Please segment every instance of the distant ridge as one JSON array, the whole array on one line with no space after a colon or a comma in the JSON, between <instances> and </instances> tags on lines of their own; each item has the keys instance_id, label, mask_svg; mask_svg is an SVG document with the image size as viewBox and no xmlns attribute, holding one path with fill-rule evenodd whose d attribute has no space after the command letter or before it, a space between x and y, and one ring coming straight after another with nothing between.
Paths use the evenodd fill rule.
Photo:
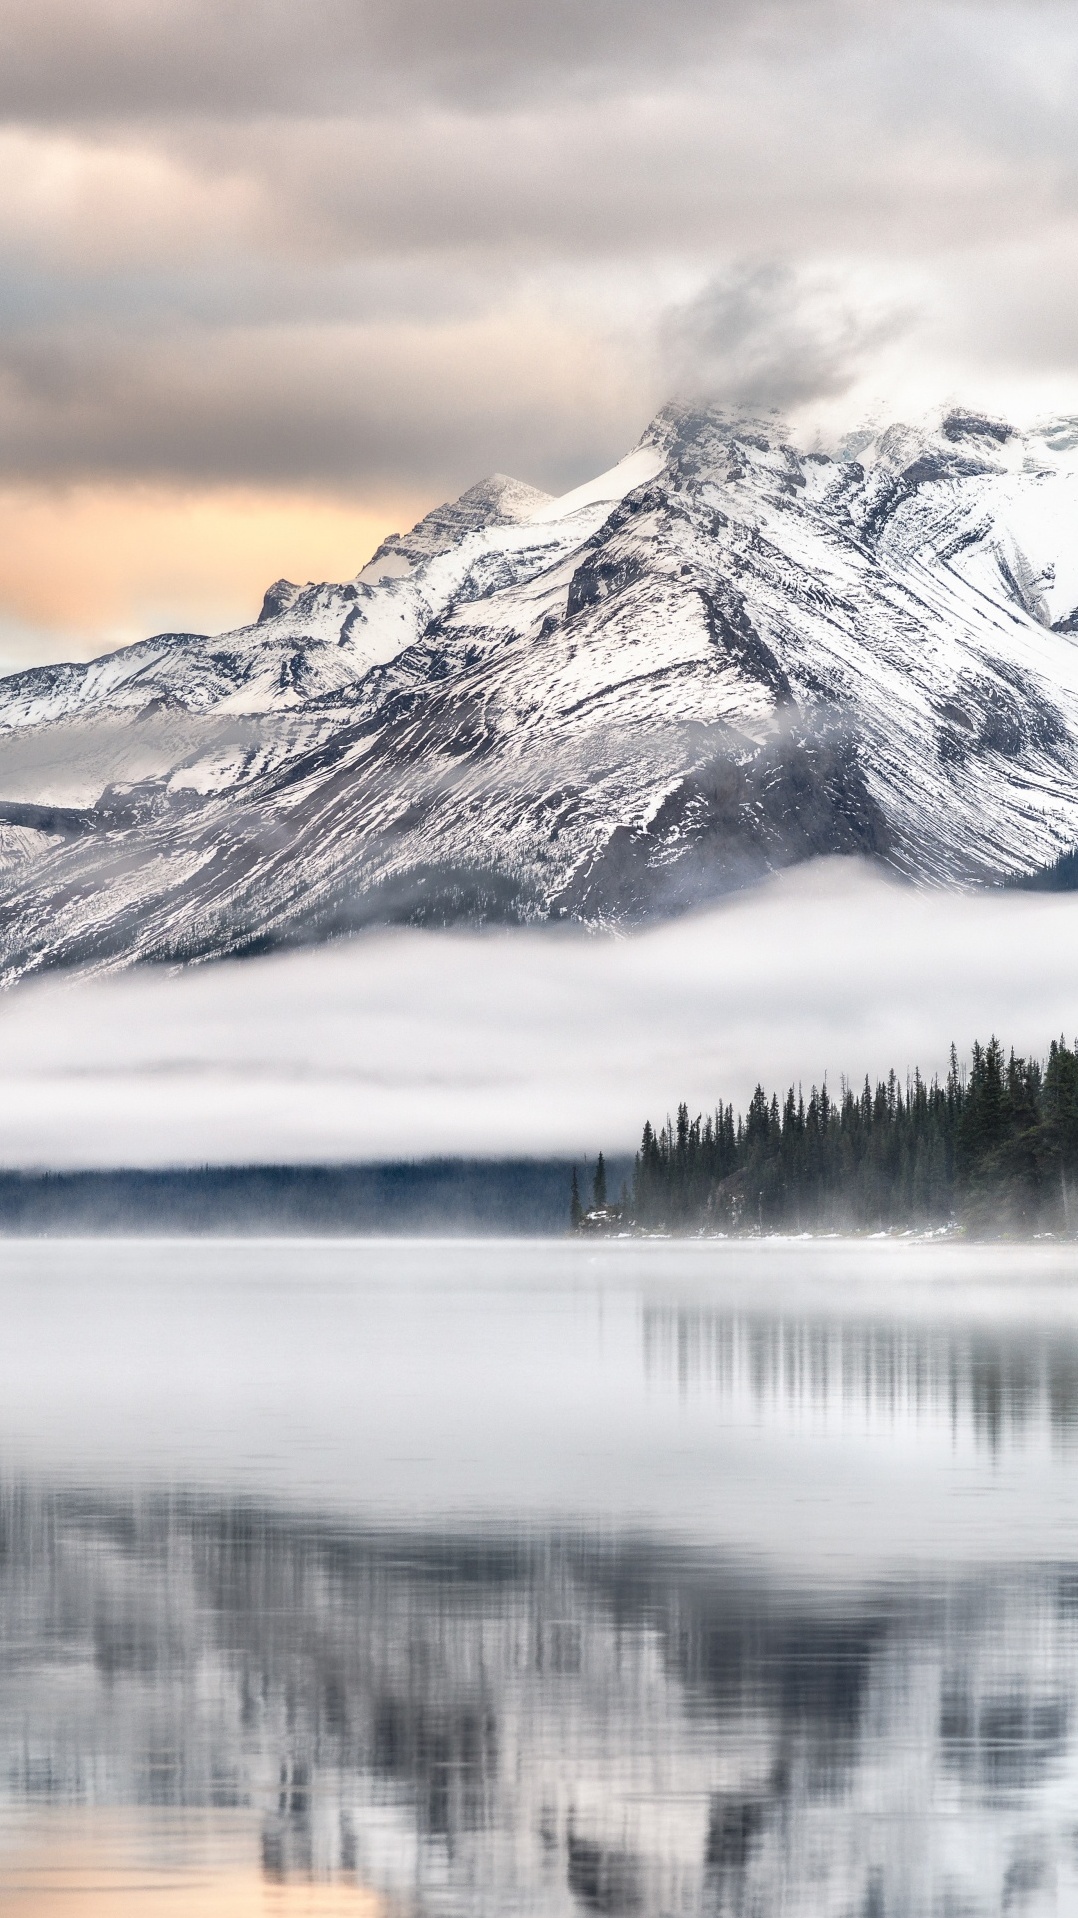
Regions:
<instances>
[{"instance_id":1,"label":"distant ridge","mask_svg":"<svg viewBox=\"0 0 1078 1918\"><path fill-rule=\"evenodd\" d=\"M348 1236L546 1236L567 1231L572 1165L568 1160L494 1160L440 1159L409 1163L312 1166L230 1166L187 1169L125 1169L46 1173L0 1172L0 1235L68 1237L85 1235ZM612 1180L631 1176L631 1159L610 1160Z\"/></svg>"}]
</instances>

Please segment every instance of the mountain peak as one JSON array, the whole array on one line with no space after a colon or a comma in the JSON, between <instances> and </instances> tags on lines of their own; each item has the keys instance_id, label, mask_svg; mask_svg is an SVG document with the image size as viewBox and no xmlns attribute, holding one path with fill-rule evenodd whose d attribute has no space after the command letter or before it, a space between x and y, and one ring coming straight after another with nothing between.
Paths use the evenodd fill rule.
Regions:
<instances>
[{"instance_id":1,"label":"mountain peak","mask_svg":"<svg viewBox=\"0 0 1078 1918\"><path fill-rule=\"evenodd\" d=\"M524 523L542 507L549 504L552 496L514 477L497 472L466 490L452 508L437 509L441 512L455 512L465 508L487 516L481 522L488 525Z\"/></svg>"},{"instance_id":2,"label":"mountain peak","mask_svg":"<svg viewBox=\"0 0 1078 1918\"><path fill-rule=\"evenodd\" d=\"M389 534L357 577L366 583L393 576L454 547L465 535L494 527L524 523L550 501L550 496L526 483L498 472L466 489L455 501L441 504L426 514L409 532Z\"/></svg>"},{"instance_id":3,"label":"mountain peak","mask_svg":"<svg viewBox=\"0 0 1078 1918\"><path fill-rule=\"evenodd\" d=\"M789 437L786 419L777 411L765 414L752 408L694 399L675 398L665 403L648 424L639 442L640 446L655 446L666 452L687 448L709 438L728 440L748 436L780 444Z\"/></svg>"},{"instance_id":4,"label":"mountain peak","mask_svg":"<svg viewBox=\"0 0 1078 1918\"><path fill-rule=\"evenodd\" d=\"M261 625L280 616L294 605L301 591L299 586L283 577L277 580L266 590L257 623Z\"/></svg>"}]
</instances>

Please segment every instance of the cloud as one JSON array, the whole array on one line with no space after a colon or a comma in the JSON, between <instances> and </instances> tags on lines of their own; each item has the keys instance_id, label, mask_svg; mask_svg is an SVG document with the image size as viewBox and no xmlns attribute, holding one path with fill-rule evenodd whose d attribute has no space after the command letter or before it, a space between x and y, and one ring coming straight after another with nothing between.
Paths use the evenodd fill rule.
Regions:
<instances>
[{"instance_id":1,"label":"cloud","mask_svg":"<svg viewBox=\"0 0 1078 1918\"><path fill-rule=\"evenodd\" d=\"M0 483L48 486L82 481L348 490L374 513L388 490L433 501L498 467L558 489L619 457L674 386L780 406L923 402L943 393L1013 411L1030 379L1052 377L1064 409L1078 403L1071 260L1078 257L1078 19L1057 0L900 0L890 8L852 0L290 0L5 0L0 102ZM1036 298L1028 326L1016 290L1016 248Z\"/></svg>"},{"instance_id":2,"label":"cloud","mask_svg":"<svg viewBox=\"0 0 1078 1918\"><path fill-rule=\"evenodd\" d=\"M1078 932L1078 896L1010 893L957 896L907 890L846 861L800 869L708 912L626 939L589 938L571 932L371 935L313 952L199 968L172 977L153 971L82 982L57 980L14 990L0 1004L0 1162L14 1166L385 1160L441 1154L557 1154L632 1149L645 1116L659 1122L684 1097L694 1110L747 1101L758 1076L770 1087L913 1069L945 1071L951 1038L963 1049L994 1031L1021 1051L1044 1052L1051 1037L1076 1025L1072 955Z\"/></svg>"},{"instance_id":3,"label":"cloud","mask_svg":"<svg viewBox=\"0 0 1078 1918\"><path fill-rule=\"evenodd\" d=\"M583 80L602 89L627 72L670 68L742 40L815 38L832 21L864 10L849 0L668 0L587 0L404 0L237 0L225 7L212 0L20 0L7 0L0 110L23 119L125 119L164 113L241 115L294 111L334 115L387 93L467 100L529 96Z\"/></svg>"},{"instance_id":4,"label":"cloud","mask_svg":"<svg viewBox=\"0 0 1078 1918\"><path fill-rule=\"evenodd\" d=\"M982 76L992 68L994 47L1006 48L1016 92L1029 80L1045 39L1057 39L1070 13L1064 0L979 0L963 5L897 0L883 16L873 0L648 0L377 0L134 0L5 0L0 114L26 124L132 123L167 118L242 120L266 116L353 117L390 102L437 101L482 110L559 96L598 98L632 85L744 63L803 68L833 62L845 47L867 44L890 55L887 66L902 91L914 91L906 56L911 39L933 46L937 58L916 72L917 91L928 109L945 102L948 118L964 117L984 106ZM964 99L951 95L948 80L956 44L969 73ZM855 103L835 103L847 118Z\"/></svg>"},{"instance_id":5,"label":"cloud","mask_svg":"<svg viewBox=\"0 0 1078 1918\"><path fill-rule=\"evenodd\" d=\"M127 340L101 325L40 327L0 341L0 474L11 481L109 477L284 485L349 483L358 495L415 488L461 490L478 476L499 468L509 447L526 477L572 483L582 453L586 470L602 470L610 442L623 451L642 426L625 368L602 363L597 343L548 318L519 312L429 326L413 323L257 325L156 329Z\"/></svg>"},{"instance_id":6,"label":"cloud","mask_svg":"<svg viewBox=\"0 0 1078 1918\"><path fill-rule=\"evenodd\" d=\"M807 286L787 264L768 262L742 266L716 278L699 294L667 315L662 333L672 381L677 390L739 405L786 408L847 392L872 351L895 337L905 323L901 314L886 312L872 319L856 310L841 288L826 283Z\"/></svg>"}]
</instances>

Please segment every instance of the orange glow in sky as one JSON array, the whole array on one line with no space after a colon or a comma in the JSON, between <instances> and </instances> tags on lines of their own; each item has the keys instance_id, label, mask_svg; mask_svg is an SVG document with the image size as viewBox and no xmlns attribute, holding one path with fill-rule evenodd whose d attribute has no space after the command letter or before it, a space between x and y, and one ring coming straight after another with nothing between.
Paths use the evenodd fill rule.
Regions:
<instances>
[{"instance_id":1,"label":"orange glow in sky","mask_svg":"<svg viewBox=\"0 0 1078 1918\"><path fill-rule=\"evenodd\" d=\"M82 659L163 630L218 631L256 619L265 589L281 575L297 581L351 579L389 531L407 529L434 501L416 496L368 506L330 495L224 488L201 491L139 486L84 486L59 489L0 489L0 662L9 669L59 655Z\"/></svg>"}]
</instances>

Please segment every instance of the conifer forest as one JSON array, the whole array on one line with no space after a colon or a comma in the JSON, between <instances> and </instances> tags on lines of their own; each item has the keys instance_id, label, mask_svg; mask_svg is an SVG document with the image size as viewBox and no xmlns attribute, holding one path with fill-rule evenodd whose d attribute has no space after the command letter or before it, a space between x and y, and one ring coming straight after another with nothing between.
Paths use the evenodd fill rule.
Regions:
<instances>
[{"instance_id":1,"label":"conifer forest","mask_svg":"<svg viewBox=\"0 0 1078 1918\"><path fill-rule=\"evenodd\" d=\"M1066 1235L1078 1229L1078 1049L1053 1041L1046 1062L1009 1055L994 1037L974 1045L968 1070L960 1066L954 1046L946 1080L915 1074L903 1084L894 1070L873 1088L867 1079L859 1091L843 1082L838 1098L813 1086L807 1099L791 1086L783 1100L758 1085L744 1115L721 1103L711 1113L691 1117L685 1104L657 1130L646 1122L631 1179L616 1204L608 1201L604 1163L600 1154L590 1192L582 1196L574 1173L570 1223L577 1229L736 1233L929 1229L957 1225L975 1236L1031 1236L1042 1231Z\"/></svg>"}]
</instances>

